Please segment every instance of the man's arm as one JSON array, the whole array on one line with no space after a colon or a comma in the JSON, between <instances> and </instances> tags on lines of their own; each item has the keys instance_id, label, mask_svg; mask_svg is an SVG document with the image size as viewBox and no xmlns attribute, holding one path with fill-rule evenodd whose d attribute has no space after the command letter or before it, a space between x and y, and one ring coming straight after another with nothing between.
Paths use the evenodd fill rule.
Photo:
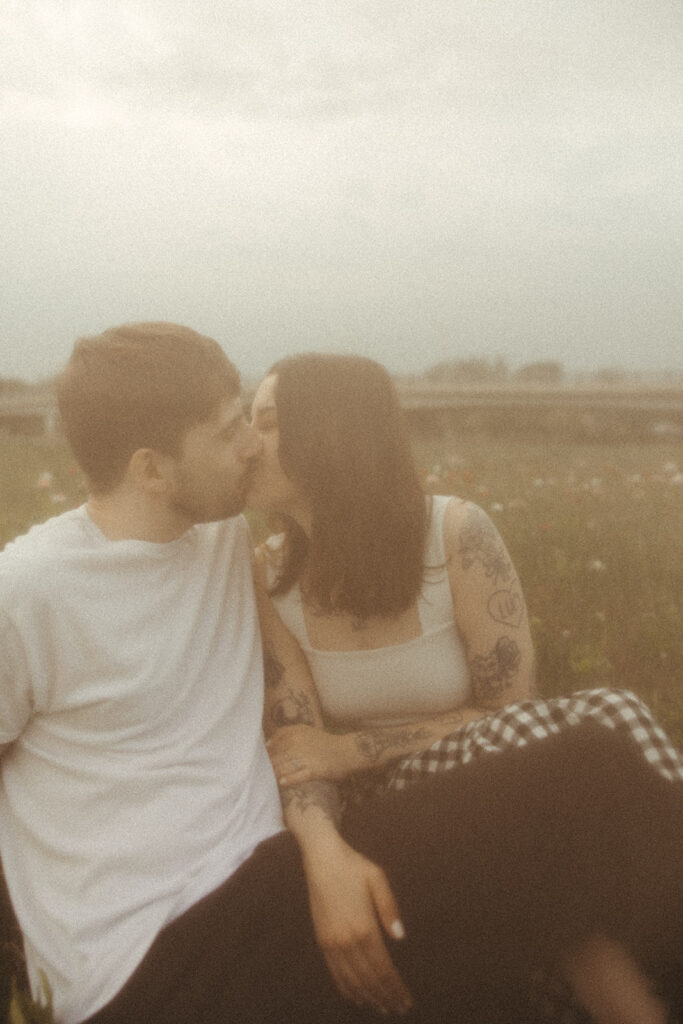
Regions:
<instances>
[{"instance_id":1,"label":"man's arm","mask_svg":"<svg viewBox=\"0 0 683 1024\"><path fill-rule=\"evenodd\" d=\"M26 655L20 639L13 626L1 609L0 612L0 758L21 734L31 719L34 702Z\"/></svg>"},{"instance_id":2,"label":"man's arm","mask_svg":"<svg viewBox=\"0 0 683 1024\"><path fill-rule=\"evenodd\" d=\"M358 1004L369 1003L381 1012L405 1012L412 1004L411 997L392 962L382 930L395 939L404 936L397 905L385 875L379 867L352 849L339 834L340 806L336 785L325 781L311 781L281 789L284 819L299 845L307 881L312 919L317 939L334 980L343 995ZM264 646L265 703L264 708L264 732L267 738L283 726L301 724L323 727L322 714L308 664L295 639L282 623L260 580L256 587Z\"/></svg>"}]
</instances>

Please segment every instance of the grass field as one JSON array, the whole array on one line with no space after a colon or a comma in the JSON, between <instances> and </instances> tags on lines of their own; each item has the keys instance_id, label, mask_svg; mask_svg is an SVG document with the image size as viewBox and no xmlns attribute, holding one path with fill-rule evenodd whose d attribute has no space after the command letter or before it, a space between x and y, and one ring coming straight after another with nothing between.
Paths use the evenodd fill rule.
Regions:
<instances>
[{"instance_id":1,"label":"grass field","mask_svg":"<svg viewBox=\"0 0 683 1024\"><path fill-rule=\"evenodd\" d=\"M416 440L415 448L426 491L458 494L478 502L494 519L512 554L526 592L538 658L540 691L548 696L605 683L630 689L644 698L680 748L683 737L683 441L654 439L624 444L573 441L568 444L554 437L518 438L467 433L454 442ZM83 500L83 487L70 455L63 446L0 436L0 547L31 525ZM11 933L9 909L0 902L0 1020L4 1020L11 973L19 962L8 944Z\"/></svg>"}]
</instances>

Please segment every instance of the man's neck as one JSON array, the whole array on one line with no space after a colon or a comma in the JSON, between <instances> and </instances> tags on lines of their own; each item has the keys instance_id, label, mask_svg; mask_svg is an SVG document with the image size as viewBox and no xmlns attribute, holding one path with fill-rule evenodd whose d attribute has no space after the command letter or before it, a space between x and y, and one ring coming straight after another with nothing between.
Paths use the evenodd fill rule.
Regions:
<instances>
[{"instance_id":1,"label":"man's neck","mask_svg":"<svg viewBox=\"0 0 683 1024\"><path fill-rule=\"evenodd\" d=\"M110 540L138 540L156 543L166 543L175 540L188 530L192 525L186 518L162 505L158 505L137 494L116 491L105 495L91 494L85 506L89 516L102 533Z\"/></svg>"}]
</instances>

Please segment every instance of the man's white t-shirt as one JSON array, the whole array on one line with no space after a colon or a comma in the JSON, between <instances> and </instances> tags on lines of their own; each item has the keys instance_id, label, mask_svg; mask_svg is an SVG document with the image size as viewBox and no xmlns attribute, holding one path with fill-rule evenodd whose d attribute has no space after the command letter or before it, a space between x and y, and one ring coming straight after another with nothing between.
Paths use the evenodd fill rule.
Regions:
<instances>
[{"instance_id":1,"label":"man's white t-shirt","mask_svg":"<svg viewBox=\"0 0 683 1024\"><path fill-rule=\"evenodd\" d=\"M44 971L53 990L56 1019L65 1024L80 1022L109 1001L131 975L162 928L231 875L261 841L283 828L279 797L261 734L263 687L261 644L252 582L249 532L243 517L196 526L171 543L107 540L82 507L48 521L7 547L0 560L0 854L13 904L22 928L32 986L39 990L39 971Z\"/></svg>"}]
</instances>

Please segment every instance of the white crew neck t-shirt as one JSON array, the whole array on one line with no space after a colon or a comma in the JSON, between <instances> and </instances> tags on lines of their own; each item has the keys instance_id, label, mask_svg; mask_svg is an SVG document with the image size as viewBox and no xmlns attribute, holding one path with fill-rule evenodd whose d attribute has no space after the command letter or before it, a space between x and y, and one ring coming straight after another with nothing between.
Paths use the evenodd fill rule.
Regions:
<instances>
[{"instance_id":1,"label":"white crew neck t-shirt","mask_svg":"<svg viewBox=\"0 0 683 1024\"><path fill-rule=\"evenodd\" d=\"M50 520L8 546L0 560L0 854L13 904L23 931L31 984L39 992L39 970L44 971L53 989L56 1020L68 1024L83 1020L109 1001L131 975L162 928L231 875L261 841L282 829L280 801L261 733L263 686L261 645L252 581L249 531L243 517L197 526L169 544L107 540L81 507Z\"/></svg>"}]
</instances>

